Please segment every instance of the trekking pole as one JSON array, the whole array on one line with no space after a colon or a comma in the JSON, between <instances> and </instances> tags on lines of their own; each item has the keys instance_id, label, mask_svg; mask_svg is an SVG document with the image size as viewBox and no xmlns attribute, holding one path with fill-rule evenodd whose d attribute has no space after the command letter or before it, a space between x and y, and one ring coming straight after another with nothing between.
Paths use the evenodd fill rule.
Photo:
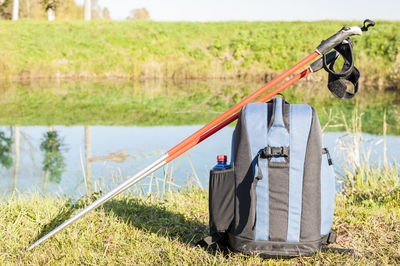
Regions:
<instances>
[{"instance_id":1,"label":"trekking pole","mask_svg":"<svg viewBox=\"0 0 400 266\"><path fill-rule=\"evenodd\" d=\"M66 227L85 215L121 193L145 177L152 173L177 157L198 143L196 143L197 139L205 133L233 115L247 104L253 101L271 88L275 86L320 55L324 55L323 56L336 46L351 36L362 34L362 28L356 26L351 27L345 27L327 39L321 42L317 49L292 67L285 71L274 79L252 94L215 119L171 149L164 155L138 173L134 176L128 179L106 194L92 203L72 217L54 229L46 235L38 240L27 249L31 250ZM326 57L324 60L327 61ZM201 141L205 139L204 137Z\"/></svg>"},{"instance_id":2,"label":"trekking pole","mask_svg":"<svg viewBox=\"0 0 400 266\"><path fill-rule=\"evenodd\" d=\"M176 151L172 156L168 157L164 156L159 159L149 166L130 179L121 184L113 190L108 193L101 198L97 200L70 219L33 244L28 250L32 249L49 238L53 235L84 215L113 197L112 195L118 195L122 188L129 187L132 182L137 182L149 174L155 171L167 163L173 160L178 157L185 152L190 149L217 132L234 121L240 116L240 112L237 113L194 140L190 143L181 149ZM293 77L293 78L287 81L266 95L256 101L257 102L264 102L285 89L302 78L311 73L310 68L307 69ZM318 61L322 62L322 58L318 59ZM105 196L110 195L109 198ZM133 180L130 182L127 181Z\"/></svg>"}]
</instances>

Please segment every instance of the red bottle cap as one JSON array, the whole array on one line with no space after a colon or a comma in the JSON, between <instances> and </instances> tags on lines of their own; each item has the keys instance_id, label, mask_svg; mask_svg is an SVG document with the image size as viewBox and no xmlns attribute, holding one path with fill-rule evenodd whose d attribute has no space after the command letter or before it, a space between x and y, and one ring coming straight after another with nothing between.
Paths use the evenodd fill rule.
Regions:
<instances>
[{"instance_id":1,"label":"red bottle cap","mask_svg":"<svg viewBox=\"0 0 400 266\"><path fill-rule=\"evenodd\" d=\"M217 157L217 161L220 162L227 162L227 156L225 155L218 155Z\"/></svg>"}]
</instances>

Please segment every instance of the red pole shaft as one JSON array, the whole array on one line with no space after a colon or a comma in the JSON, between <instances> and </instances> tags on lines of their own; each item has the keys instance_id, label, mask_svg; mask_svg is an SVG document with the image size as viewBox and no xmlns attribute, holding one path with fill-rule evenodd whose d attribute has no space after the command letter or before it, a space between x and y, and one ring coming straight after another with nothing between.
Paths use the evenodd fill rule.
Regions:
<instances>
[{"instance_id":1,"label":"red pole shaft","mask_svg":"<svg viewBox=\"0 0 400 266\"><path fill-rule=\"evenodd\" d=\"M231 116L247 104L253 101L271 88L275 86L302 67L316 58L320 54L316 51L315 51L303 59L295 65L281 74L270 82L265 85L261 88L240 102L218 117L190 136L174 147L167 152L169 157L173 156L175 153L200 136L223 121Z\"/></svg>"},{"instance_id":2,"label":"red pole shaft","mask_svg":"<svg viewBox=\"0 0 400 266\"><path fill-rule=\"evenodd\" d=\"M237 119L241 113L239 111L232 116L195 139L191 142L179 150L175 152L166 159L167 163L173 160L181 155L201 142L217 132ZM306 69L289 80L285 82L273 90L262 97L256 100L255 102L265 102L274 96L293 84L301 79L311 73L310 67Z\"/></svg>"},{"instance_id":3,"label":"red pole shaft","mask_svg":"<svg viewBox=\"0 0 400 266\"><path fill-rule=\"evenodd\" d=\"M311 73L311 72L310 68L307 68L307 69L303 71L284 83L270 92L258 99L256 102L265 102L277 94L281 92L288 87L292 85L304 77Z\"/></svg>"}]
</instances>

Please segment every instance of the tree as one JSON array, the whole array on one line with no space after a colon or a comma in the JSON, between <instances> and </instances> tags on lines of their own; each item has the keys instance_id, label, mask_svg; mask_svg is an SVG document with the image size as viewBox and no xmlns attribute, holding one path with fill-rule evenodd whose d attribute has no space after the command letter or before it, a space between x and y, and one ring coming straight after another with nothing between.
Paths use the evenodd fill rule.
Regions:
<instances>
[{"instance_id":1,"label":"tree","mask_svg":"<svg viewBox=\"0 0 400 266\"><path fill-rule=\"evenodd\" d=\"M57 19L64 20L68 20L75 19L73 20L79 19L83 19L84 9L84 7L82 6L77 5L75 1L73 0L63 0L57 8Z\"/></svg>"},{"instance_id":2,"label":"tree","mask_svg":"<svg viewBox=\"0 0 400 266\"><path fill-rule=\"evenodd\" d=\"M46 11L48 15L48 19L49 21L53 21L55 18L55 12L57 8L60 4L60 0L42 0L42 3L45 8Z\"/></svg>"},{"instance_id":3,"label":"tree","mask_svg":"<svg viewBox=\"0 0 400 266\"><path fill-rule=\"evenodd\" d=\"M127 17L128 20L149 20L150 18L150 16L148 10L145 8L141 8L139 9L135 9L130 12L130 16Z\"/></svg>"},{"instance_id":4,"label":"tree","mask_svg":"<svg viewBox=\"0 0 400 266\"><path fill-rule=\"evenodd\" d=\"M85 0L84 5L84 20L86 21L90 21L91 19L91 0Z\"/></svg>"},{"instance_id":5,"label":"tree","mask_svg":"<svg viewBox=\"0 0 400 266\"><path fill-rule=\"evenodd\" d=\"M17 7L13 2L18 1L18 19L25 18L42 20L43 19L54 20L56 15L58 20L84 19L84 8L87 7L90 11L90 19L110 19L110 13L108 9L100 7L99 0L91 0L83 5L78 5L74 0L0 0L0 19L4 19L11 20L13 17L13 8Z\"/></svg>"},{"instance_id":6,"label":"tree","mask_svg":"<svg viewBox=\"0 0 400 266\"><path fill-rule=\"evenodd\" d=\"M109 9L107 8L103 8L102 13L102 18L105 20L109 20L111 19Z\"/></svg>"},{"instance_id":7,"label":"tree","mask_svg":"<svg viewBox=\"0 0 400 266\"><path fill-rule=\"evenodd\" d=\"M19 0L14 0L13 3L13 7L12 20L18 20L19 10Z\"/></svg>"},{"instance_id":8,"label":"tree","mask_svg":"<svg viewBox=\"0 0 400 266\"><path fill-rule=\"evenodd\" d=\"M99 0L91 0L91 19L93 20L97 20L102 19L102 9L99 3Z\"/></svg>"},{"instance_id":9,"label":"tree","mask_svg":"<svg viewBox=\"0 0 400 266\"><path fill-rule=\"evenodd\" d=\"M49 18L48 17L48 13L45 8L45 6L43 2L43 0L20 0L19 3L19 18L40 19L40 20Z\"/></svg>"},{"instance_id":10,"label":"tree","mask_svg":"<svg viewBox=\"0 0 400 266\"><path fill-rule=\"evenodd\" d=\"M3 19L8 19L8 20L12 18L12 6L11 1L13 0L0 0L0 18Z\"/></svg>"},{"instance_id":11,"label":"tree","mask_svg":"<svg viewBox=\"0 0 400 266\"><path fill-rule=\"evenodd\" d=\"M29 18L30 18L30 0L27 0L25 1L26 5L26 17Z\"/></svg>"}]
</instances>

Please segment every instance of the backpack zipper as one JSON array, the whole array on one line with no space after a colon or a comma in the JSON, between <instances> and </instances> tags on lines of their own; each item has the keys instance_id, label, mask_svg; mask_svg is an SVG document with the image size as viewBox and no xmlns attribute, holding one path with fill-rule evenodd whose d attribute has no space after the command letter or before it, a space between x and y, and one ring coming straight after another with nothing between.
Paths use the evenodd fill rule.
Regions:
<instances>
[{"instance_id":1,"label":"backpack zipper","mask_svg":"<svg viewBox=\"0 0 400 266\"><path fill-rule=\"evenodd\" d=\"M323 154L327 154L328 163L329 165L333 165L333 161L330 154L328 149L327 148L323 148L322 151Z\"/></svg>"}]
</instances>

